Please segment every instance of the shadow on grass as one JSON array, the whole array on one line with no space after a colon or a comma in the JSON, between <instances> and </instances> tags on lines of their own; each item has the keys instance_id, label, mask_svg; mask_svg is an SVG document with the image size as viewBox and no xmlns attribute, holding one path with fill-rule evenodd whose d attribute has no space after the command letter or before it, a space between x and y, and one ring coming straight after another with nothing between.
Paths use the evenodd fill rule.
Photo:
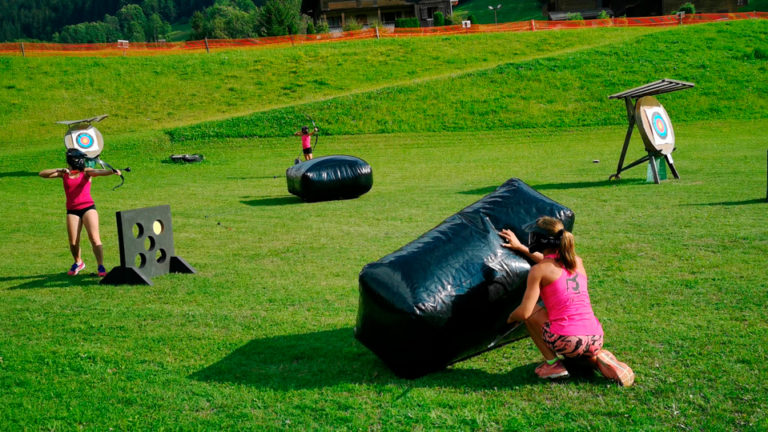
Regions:
<instances>
[{"instance_id":1,"label":"shadow on grass","mask_svg":"<svg viewBox=\"0 0 768 432\"><path fill-rule=\"evenodd\" d=\"M241 200L241 203L251 206L277 206L299 204L304 202L301 199L295 196L287 196L283 197L268 197L260 198L249 200Z\"/></svg>"},{"instance_id":2,"label":"shadow on grass","mask_svg":"<svg viewBox=\"0 0 768 432\"><path fill-rule=\"evenodd\" d=\"M285 175L283 173L282 175L262 176L251 176L231 177L233 176L227 177L227 179L232 180L252 180L273 179L279 179L283 180L285 179Z\"/></svg>"},{"instance_id":3,"label":"shadow on grass","mask_svg":"<svg viewBox=\"0 0 768 432\"><path fill-rule=\"evenodd\" d=\"M19 284L8 287L9 290L24 289L57 288L62 288L74 285L83 286L97 285L100 280L95 273L83 274L76 276L70 276L63 272L58 273L28 276L20 276L0 277L0 284L7 282Z\"/></svg>"},{"instance_id":4,"label":"shadow on grass","mask_svg":"<svg viewBox=\"0 0 768 432\"><path fill-rule=\"evenodd\" d=\"M524 364L495 373L483 370L461 368L459 364L414 380L403 379L396 376L371 352L354 339L352 328L332 330L252 340L234 351L221 360L191 375L191 379L208 382L233 383L278 390L316 389L347 383L354 384L381 384L404 383L410 388L396 399L403 397L411 387L421 388L436 387L456 387L481 390L486 389L513 388L520 386L542 383L534 374L535 364Z\"/></svg>"},{"instance_id":5,"label":"shadow on grass","mask_svg":"<svg viewBox=\"0 0 768 432\"><path fill-rule=\"evenodd\" d=\"M720 202L706 203L688 204L694 206L736 206L758 204L768 204L768 199L762 198L747 200L739 201L728 201Z\"/></svg>"},{"instance_id":6,"label":"shadow on grass","mask_svg":"<svg viewBox=\"0 0 768 432\"><path fill-rule=\"evenodd\" d=\"M614 181L605 180L590 182L549 183L541 184L531 184L530 186L537 191L548 190L562 190L607 187L630 186L643 185L648 184L645 180L639 179L624 180ZM458 192L462 194L475 195L486 195L496 190L498 186L489 186Z\"/></svg>"},{"instance_id":7,"label":"shadow on grass","mask_svg":"<svg viewBox=\"0 0 768 432\"><path fill-rule=\"evenodd\" d=\"M38 172L18 171L15 171L11 172L0 172L0 178L11 177L34 177L38 176Z\"/></svg>"}]
</instances>

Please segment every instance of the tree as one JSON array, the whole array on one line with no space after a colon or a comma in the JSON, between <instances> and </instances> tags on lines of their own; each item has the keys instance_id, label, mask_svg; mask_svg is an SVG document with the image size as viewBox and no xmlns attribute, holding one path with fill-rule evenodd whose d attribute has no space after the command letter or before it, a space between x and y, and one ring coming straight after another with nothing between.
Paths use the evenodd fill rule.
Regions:
<instances>
[{"instance_id":1,"label":"tree","mask_svg":"<svg viewBox=\"0 0 768 432\"><path fill-rule=\"evenodd\" d=\"M148 41L157 42L161 38L165 38L167 33L167 29L168 25L163 21L158 13L154 13L147 19L145 27L145 36Z\"/></svg>"},{"instance_id":2,"label":"tree","mask_svg":"<svg viewBox=\"0 0 768 432\"><path fill-rule=\"evenodd\" d=\"M267 0L266 4L260 10L257 20L257 27L260 34L264 36L279 36L297 34L300 20L300 0Z\"/></svg>"},{"instance_id":3,"label":"tree","mask_svg":"<svg viewBox=\"0 0 768 432\"><path fill-rule=\"evenodd\" d=\"M694 4L690 2L686 2L685 4L681 5L681 6L678 11L679 12L683 12L688 15L692 15L696 13L696 9Z\"/></svg>"},{"instance_id":4,"label":"tree","mask_svg":"<svg viewBox=\"0 0 768 432\"><path fill-rule=\"evenodd\" d=\"M146 41L146 35L145 31L146 25L146 17L141 7L135 4L129 4L122 7L117 13L117 17L123 37L131 41L138 42L142 42Z\"/></svg>"},{"instance_id":5,"label":"tree","mask_svg":"<svg viewBox=\"0 0 768 432\"><path fill-rule=\"evenodd\" d=\"M439 11L438 11L434 13L433 18L434 22L434 26L444 26L445 24L445 19L443 13Z\"/></svg>"},{"instance_id":6,"label":"tree","mask_svg":"<svg viewBox=\"0 0 768 432\"><path fill-rule=\"evenodd\" d=\"M256 36L255 25L257 10L255 6L250 14L234 6L229 1L223 1L211 7L207 8L201 13L195 13L190 22L193 32L191 37L195 39L210 38L220 39L235 38L244 38Z\"/></svg>"}]
</instances>

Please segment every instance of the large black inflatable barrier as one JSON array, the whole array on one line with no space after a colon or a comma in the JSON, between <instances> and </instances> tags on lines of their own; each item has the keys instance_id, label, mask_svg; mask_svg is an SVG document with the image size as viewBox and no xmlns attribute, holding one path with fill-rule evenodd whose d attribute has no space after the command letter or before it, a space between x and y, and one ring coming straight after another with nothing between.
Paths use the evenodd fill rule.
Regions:
<instances>
[{"instance_id":1,"label":"large black inflatable barrier","mask_svg":"<svg viewBox=\"0 0 768 432\"><path fill-rule=\"evenodd\" d=\"M286 175L288 191L304 200L309 202L330 200L355 198L367 192L371 189L373 182L372 170L369 164L361 159L352 156L342 155L333 155L320 157L294 165L286 170Z\"/></svg>"},{"instance_id":2,"label":"large black inflatable barrier","mask_svg":"<svg viewBox=\"0 0 768 432\"><path fill-rule=\"evenodd\" d=\"M398 250L364 267L359 276L359 306L354 336L378 356L399 377L416 378L441 369L454 363L527 336L524 325L505 335L510 328L506 321L508 315L522 300L530 265L524 258L501 246L502 240L496 233L502 229L510 229L526 244L528 236L521 227L545 214L560 219L569 231L574 225L574 212L537 192L519 179L510 179L490 194L450 217L434 228Z\"/></svg>"},{"instance_id":3,"label":"large black inflatable barrier","mask_svg":"<svg viewBox=\"0 0 768 432\"><path fill-rule=\"evenodd\" d=\"M115 267L101 280L99 284L112 285L152 285L151 277L171 273L195 273L194 269L183 259L175 255L170 205L157 206L116 212L116 217L120 258L120 266Z\"/></svg>"}]
</instances>

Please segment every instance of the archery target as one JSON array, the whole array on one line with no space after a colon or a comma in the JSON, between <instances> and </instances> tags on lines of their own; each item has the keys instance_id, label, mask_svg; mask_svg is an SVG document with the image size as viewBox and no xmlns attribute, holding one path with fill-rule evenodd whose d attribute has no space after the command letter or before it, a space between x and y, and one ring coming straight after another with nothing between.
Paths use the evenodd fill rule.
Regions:
<instances>
[{"instance_id":1,"label":"archery target","mask_svg":"<svg viewBox=\"0 0 768 432\"><path fill-rule=\"evenodd\" d=\"M92 126L86 129L70 130L65 136L65 148L73 148L84 152L88 158L95 158L99 156L103 149L102 137L100 132L96 128Z\"/></svg>"},{"instance_id":2,"label":"archery target","mask_svg":"<svg viewBox=\"0 0 768 432\"><path fill-rule=\"evenodd\" d=\"M653 137L654 144L657 146L665 144L674 144L674 135L671 129L671 123L665 110L661 107L649 107L644 109L646 118L648 120Z\"/></svg>"},{"instance_id":3,"label":"archery target","mask_svg":"<svg viewBox=\"0 0 768 432\"><path fill-rule=\"evenodd\" d=\"M669 117L663 106L652 96L646 96L637 100L635 108L635 121L642 137L646 150L650 153L667 155L671 154L675 147L675 135L673 127Z\"/></svg>"}]
</instances>

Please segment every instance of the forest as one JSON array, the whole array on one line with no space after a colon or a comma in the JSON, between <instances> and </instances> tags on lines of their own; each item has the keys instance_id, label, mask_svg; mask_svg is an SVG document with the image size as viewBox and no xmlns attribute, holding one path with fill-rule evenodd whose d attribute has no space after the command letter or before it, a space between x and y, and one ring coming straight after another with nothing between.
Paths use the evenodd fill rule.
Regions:
<instances>
[{"instance_id":1,"label":"forest","mask_svg":"<svg viewBox=\"0 0 768 432\"><path fill-rule=\"evenodd\" d=\"M68 43L99 43L112 42L121 39L137 42L156 42L164 40L170 34L173 23L189 23L191 30L189 39L218 38L235 38L282 35L315 31L315 24L300 15L301 0L238 0L143 0L139 1L121 0L0 0L0 42L19 41L38 41ZM324 30L321 23L318 30Z\"/></svg>"}]
</instances>

